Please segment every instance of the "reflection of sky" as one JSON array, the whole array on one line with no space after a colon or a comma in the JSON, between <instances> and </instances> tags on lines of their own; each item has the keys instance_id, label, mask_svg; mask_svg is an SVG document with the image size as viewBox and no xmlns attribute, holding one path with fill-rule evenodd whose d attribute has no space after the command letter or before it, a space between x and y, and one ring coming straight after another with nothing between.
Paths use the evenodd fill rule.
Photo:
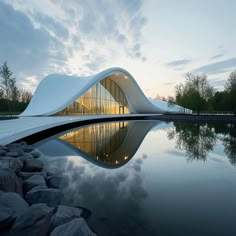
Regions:
<instances>
[{"instance_id":1,"label":"reflection of sky","mask_svg":"<svg viewBox=\"0 0 236 236\"><path fill-rule=\"evenodd\" d=\"M236 195L236 167L232 166L224 152L224 148L221 141L217 140L214 150L208 153L207 161L195 160L187 161L185 150L177 150L175 146L175 140L168 140L167 131L173 128L159 130L156 128L149 132L143 141L135 155L129 163L118 169L105 169L95 165L77 156L62 157L58 158L42 157L48 168L64 175L63 190L65 196L64 203L72 205L79 205L89 208L92 212L92 221L89 223L103 235L236 235L236 227L234 223L236 215L235 199Z\"/></svg>"}]
</instances>

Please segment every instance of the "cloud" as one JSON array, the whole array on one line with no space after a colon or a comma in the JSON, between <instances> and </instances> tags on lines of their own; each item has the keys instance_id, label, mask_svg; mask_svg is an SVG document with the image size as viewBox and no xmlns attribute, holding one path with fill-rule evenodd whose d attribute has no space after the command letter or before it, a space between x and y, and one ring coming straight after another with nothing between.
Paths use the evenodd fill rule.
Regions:
<instances>
[{"instance_id":1,"label":"cloud","mask_svg":"<svg viewBox=\"0 0 236 236\"><path fill-rule=\"evenodd\" d=\"M225 84L227 80L226 79L222 79L216 78L218 79L211 79L210 81L212 85L219 87L223 87Z\"/></svg>"},{"instance_id":2,"label":"cloud","mask_svg":"<svg viewBox=\"0 0 236 236\"><path fill-rule=\"evenodd\" d=\"M86 1L81 0L73 1L69 4L56 0L49 1L45 0L39 1L20 1L6 0L0 3L0 17L1 23L0 36L0 49L2 62L7 59L11 67L16 74L17 79L22 80L22 84L27 81L24 79L31 77L42 78L45 74L54 73L62 73L83 75L87 75L103 69L111 62L121 57L128 57L134 60L138 60L143 62L147 60L146 56L142 52L142 42L143 38L142 31L147 21L142 12L143 0L117 1L94 1L90 0ZM36 84L32 84L27 87L32 87Z\"/></svg>"},{"instance_id":3,"label":"cloud","mask_svg":"<svg viewBox=\"0 0 236 236\"><path fill-rule=\"evenodd\" d=\"M213 59L212 60L220 58L224 56L224 53L219 54L215 55L214 56L209 59Z\"/></svg>"},{"instance_id":4,"label":"cloud","mask_svg":"<svg viewBox=\"0 0 236 236\"><path fill-rule=\"evenodd\" d=\"M167 67L175 67L184 65L188 64L193 60L189 59L185 59L187 58L183 59L171 61L167 63L166 64Z\"/></svg>"},{"instance_id":5,"label":"cloud","mask_svg":"<svg viewBox=\"0 0 236 236\"><path fill-rule=\"evenodd\" d=\"M192 73L202 73L213 74L218 74L226 72L233 70L235 70L236 66L236 57L229 59L220 61L215 63L208 64L204 66L197 68L192 71Z\"/></svg>"}]
</instances>

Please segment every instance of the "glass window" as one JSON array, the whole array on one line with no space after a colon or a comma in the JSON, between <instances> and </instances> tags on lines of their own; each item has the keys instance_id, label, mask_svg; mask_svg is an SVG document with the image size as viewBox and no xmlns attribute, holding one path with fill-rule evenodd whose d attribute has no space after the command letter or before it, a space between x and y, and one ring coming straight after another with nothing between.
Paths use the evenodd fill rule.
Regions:
<instances>
[{"instance_id":1,"label":"glass window","mask_svg":"<svg viewBox=\"0 0 236 236\"><path fill-rule=\"evenodd\" d=\"M119 86L111 79L107 77L95 85L87 91L79 98L67 107L64 109L56 113L55 115L80 115L87 114L85 115L94 114L125 114L129 113L129 109L127 101L125 96L123 92Z\"/></svg>"}]
</instances>

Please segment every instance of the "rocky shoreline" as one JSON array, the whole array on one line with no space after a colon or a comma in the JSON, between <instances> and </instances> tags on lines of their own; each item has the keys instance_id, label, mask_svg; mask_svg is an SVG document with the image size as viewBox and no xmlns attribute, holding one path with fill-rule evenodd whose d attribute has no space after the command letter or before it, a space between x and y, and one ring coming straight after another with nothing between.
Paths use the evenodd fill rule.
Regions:
<instances>
[{"instance_id":1,"label":"rocky shoreline","mask_svg":"<svg viewBox=\"0 0 236 236\"><path fill-rule=\"evenodd\" d=\"M41 160L37 159L41 154L32 145L28 145L24 142L9 144L5 146L0 146L0 235L5 236L30 236L34 235L47 236L65 236L69 235L92 236L96 236L88 226L86 222L87 216L89 215L88 210L80 207L74 207L61 205L63 195L59 188L61 181L61 176L56 175L47 171Z\"/></svg>"}]
</instances>

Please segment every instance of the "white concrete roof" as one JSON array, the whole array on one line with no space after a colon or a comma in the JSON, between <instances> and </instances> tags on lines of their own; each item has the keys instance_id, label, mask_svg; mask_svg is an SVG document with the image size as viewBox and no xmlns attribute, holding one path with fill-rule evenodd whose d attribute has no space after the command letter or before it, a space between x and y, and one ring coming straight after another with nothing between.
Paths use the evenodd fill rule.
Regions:
<instances>
[{"instance_id":1,"label":"white concrete roof","mask_svg":"<svg viewBox=\"0 0 236 236\"><path fill-rule=\"evenodd\" d=\"M86 77L70 76L68 75L54 74L46 76L41 82L37 88L33 97L30 103L24 112L19 116L46 116L54 114L59 111L63 109L72 103L94 85L108 76L112 76L112 80L117 83L124 93L127 99L131 113L147 113L151 114L156 113L163 113L167 111L172 112L178 112L182 113L183 109L177 105L169 107L167 102L155 100L151 100L146 97L143 92L140 88L135 80L129 72L121 68L110 68L95 75Z\"/></svg>"}]
</instances>

